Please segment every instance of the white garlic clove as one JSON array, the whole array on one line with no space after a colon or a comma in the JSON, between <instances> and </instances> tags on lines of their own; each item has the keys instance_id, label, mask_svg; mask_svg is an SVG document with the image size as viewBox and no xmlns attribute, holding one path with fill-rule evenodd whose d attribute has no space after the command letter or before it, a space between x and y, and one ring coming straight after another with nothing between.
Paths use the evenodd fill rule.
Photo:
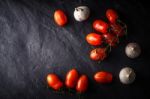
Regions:
<instances>
[{"instance_id":1,"label":"white garlic clove","mask_svg":"<svg viewBox=\"0 0 150 99\"><path fill-rule=\"evenodd\" d=\"M128 57L131 58L137 58L141 53L141 49L139 45L140 44L134 43L131 43L127 44L127 45L125 49L125 52Z\"/></svg>"},{"instance_id":2,"label":"white garlic clove","mask_svg":"<svg viewBox=\"0 0 150 99\"><path fill-rule=\"evenodd\" d=\"M80 22L84 21L88 19L90 15L90 9L86 6L78 6L80 7L76 7L74 11L74 16L75 20Z\"/></svg>"},{"instance_id":3,"label":"white garlic clove","mask_svg":"<svg viewBox=\"0 0 150 99\"><path fill-rule=\"evenodd\" d=\"M126 84L130 84L134 82L136 75L133 69L129 67L126 67L122 69L121 70L119 74L119 76L121 83Z\"/></svg>"}]
</instances>

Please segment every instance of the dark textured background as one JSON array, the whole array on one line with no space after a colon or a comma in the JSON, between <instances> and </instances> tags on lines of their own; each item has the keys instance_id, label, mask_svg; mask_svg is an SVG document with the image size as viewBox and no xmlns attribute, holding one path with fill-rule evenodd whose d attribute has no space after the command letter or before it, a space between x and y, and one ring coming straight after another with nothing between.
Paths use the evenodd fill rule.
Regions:
<instances>
[{"instance_id":1,"label":"dark textured background","mask_svg":"<svg viewBox=\"0 0 150 99\"><path fill-rule=\"evenodd\" d=\"M56 73L64 80L66 72L72 68L76 68L80 73L87 74L89 78L90 82L90 86L88 92L84 95L84 99L150 99L149 90L150 66L149 57L150 53L148 47L149 49L149 31L150 27L148 18L149 16L147 8L146 3L143 2L141 3L135 0L81 0L59 0L0 0L0 99L78 99L77 95L62 94L58 94L53 92L47 88L47 85L45 80L48 73ZM91 25L94 19L100 18L106 20L105 15L105 11L109 8L116 9L119 14L121 19L128 25L128 38L122 38L121 42L118 47L114 48L108 58L99 64L90 60L88 52L93 48L85 42L85 36L89 33L93 31ZM136 71L137 77L135 82L131 85L124 85L120 83L118 76L120 69L126 66L130 66ZM73 12L74 8L79 5L85 5L89 6L92 12L91 17L86 22L80 23L75 21L73 17ZM100 70L105 70L113 73L114 79L113 83L109 85L104 85L96 84L92 78L95 72ZM142 53L140 57L134 60L130 59L125 55L124 51L125 45L130 42L136 42L140 44L142 48ZM68 16L69 22L66 27L63 28L59 27L54 23L53 16L54 11L58 8L63 9Z\"/></svg>"}]
</instances>

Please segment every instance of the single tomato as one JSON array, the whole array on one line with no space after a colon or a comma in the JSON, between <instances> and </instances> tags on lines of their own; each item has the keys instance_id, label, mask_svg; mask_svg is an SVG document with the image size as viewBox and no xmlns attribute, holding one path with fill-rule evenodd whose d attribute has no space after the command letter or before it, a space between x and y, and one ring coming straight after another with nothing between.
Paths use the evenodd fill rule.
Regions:
<instances>
[{"instance_id":1,"label":"single tomato","mask_svg":"<svg viewBox=\"0 0 150 99\"><path fill-rule=\"evenodd\" d=\"M96 82L106 84L107 83L111 83L113 79L113 77L111 73L103 71L99 71L101 72L97 72L94 76L94 78Z\"/></svg>"},{"instance_id":2,"label":"single tomato","mask_svg":"<svg viewBox=\"0 0 150 99\"><path fill-rule=\"evenodd\" d=\"M118 18L118 15L116 11L112 9L108 9L106 12L106 16L108 20L112 23L116 23Z\"/></svg>"},{"instance_id":3,"label":"single tomato","mask_svg":"<svg viewBox=\"0 0 150 99\"><path fill-rule=\"evenodd\" d=\"M56 10L54 14L54 19L57 25L62 26L64 26L67 22L67 17L65 13L61 10Z\"/></svg>"},{"instance_id":4,"label":"single tomato","mask_svg":"<svg viewBox=\"0 0 150 99\"><path fill-rule=\"evenodd\" d=\"M119 24L110 24L111 30L116 36L121 37L125 35L126 33L125 29L127 28L125 27L123 27Z\"/></svg>"},{"instance_id":5,"label":"single tomato","mask_svg":"<svg viewBox=\"0 0 150 99\"><path fill-rule=\"evenodd\" d=\"M78 79L78 75L79 75L76 69L73 69L71 70L67 73L65 83L68 88L74 88L76 86Z\"/></svg>"},{"instance_id":6,"label":"single tomato","mask_svg":"<svg viewBox=\"0 0 150 99\"><path fill-rule=\"evenodd\" d=\"M103 34L104 39L105 37L106 43L107 43L111 46L116 46L119 41L118 37L111 33L105 33L107 34Z\"/></svg>"},{"instance_id":7,"label":"single tomato","mask_svg":"<svg viewBox=\"0 0 150 99\"><path fill-rule=\"evenodd\" d=\"M99 34L93 33L91 33L86 36L86 41L91 45L97 46L102 44L102 39L103 37Z\"/></svg>"},{"instance_id":8,"label":"single tomato","mask_svg":"<svg viewBox=\"0 0 150 99\"><path fill-rule=\"evenodd\" d=\"M93 23L93 28L97 31L103 33L107 33L109 28L109 25L105 22L102 20L95 20Z\"/></svg>"},{"instance_id":9,"label":"single tomato","mask_svg":"<svg viewBox=\"0 0 150 99\"><path fill-rule=\"evenodd\" d=\"M58 90L63 87L63 83L61 81L58 77L57 75L53 74L48 74L47 77L47 82L49 86L50 87L54 89L54 90Z\"/></svg>"},{"instance_id":10,"label":"single tomato","mask_svg":"<svg viewBox=\"0 0 150 99\"><path fill-rule=\"evenodd\" d=\"M81 75L81 76L78 80L76 88L77 92L82 93L86 91L88 87L88 77L85 75Z\"/></svg>"},{"instance_id":11,"label":"single tomato","mask_svg":"<svg viewBox=\"0 0 150 99\"><path fill-rule=\"evenodd\" d=\"M101 61L105 59L107 55L106 50L106 48L97 48L93 49L90 53L90 58L93 60L97 61Z\"/></svg>"}]
</instances>

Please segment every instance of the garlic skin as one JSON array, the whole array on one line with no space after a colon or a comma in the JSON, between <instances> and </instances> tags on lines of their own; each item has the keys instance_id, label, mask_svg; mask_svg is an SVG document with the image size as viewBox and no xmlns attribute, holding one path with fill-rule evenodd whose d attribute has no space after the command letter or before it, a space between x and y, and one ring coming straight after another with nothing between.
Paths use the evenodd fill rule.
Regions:
<instances>
[{"instance_id":1,"label":"garlic skin","mask_svg":"<svg viewBox=\"0 0 150 99\"><path fill-rule=\"evenodd\" d=\"M90 9L86 6L78 6L80 7L76 7L74 11L74 16L75 20L80 22L84 21L88 19L90 15Z\"/></svg>"},{"instance_id":2,"label":"garlic skin","mask_svg":"<svg viewBox=\"0 0 150 99\"><path fill-rule=\"evenodd\" d=\"M121 70L119 74L119 76L121 83L126 84L130 84L134 82L136 75L133 69L129 67L126 67L122 69Z\"/></svg>"},{"instance_id":3,"label":"garlic skin","mask_svg":"<svg viewBox=\"0 0 150 99\"><path fill-rule=\"evenodd\" d=\"M134 43L131 43L127 44L127 45L125 49L125 52L128 57L133 59L138 57L141 53L141 49L139 45L140 44Z\"/></svg>"}]
</instances>

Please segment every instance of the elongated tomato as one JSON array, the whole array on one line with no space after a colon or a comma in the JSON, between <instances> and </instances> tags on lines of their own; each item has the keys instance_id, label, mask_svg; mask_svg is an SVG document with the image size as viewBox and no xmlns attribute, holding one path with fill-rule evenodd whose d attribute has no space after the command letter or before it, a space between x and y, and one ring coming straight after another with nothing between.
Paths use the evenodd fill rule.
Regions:
<instances>
[{"instance_id":1,"label":"elongated tomato","mask_svg":"<svg viewBox=\"0 0 150 99\"><path fill-rule=\"evenodd\" d=\"M62 86L63 88L63 84L60 80L57 75L53 74L48 74L47 77L47 82L49 86L50 87L54 89L55 90L59 90Z\"/></svg>"},{"instance_id":2,"label":"elongated tomato","mask_svg":"<svg viewBox=\"0 0 150 99\"><path fill-rule=\"evenodd\" d=\"M105 84L106 83L111 83L113 78L112 74L108 72L102 71L101 72L97 72L94 76L94 78L96 82Z\"/></svg>"},{"instance_id":3,"label":"elongated tomato","mask_svg":"<svg viewBox=\"0 0 150 99\"><path fill-rule=\"evenodd\" d=\"M102 20L95 20L93 23L93 28L97 31L103 33L107 33L109 28L109 25L105 22Z\"/></svg>"},{"instance_id":4,"label":"elongated tomato","mask_svg":"<svg viewBox=\"0 0 150 99\"><path fill-rule=\"evenodd\" d=\"M65 14L62 10L56 10L54 14L54 19L57 25L62 26L63 26L67 23L68 19L67 21L67 16Z\"/></svg>"},{"instance_id":5,"label":"elongated tomato","mask_svg":"<svg viewBox=\"0 0 150 99\"><path fill-rule=\"evenodd\" d=\"M68 88L74 88L76 86L78 79L78 73L76 69L73 69L71 70L67 73L65 83Z\"/></svg>"},{"instance_id":6,"label":"elongated tomato","mask_svg":"<svg viewBox=\"0 0 150 99\"><path fill-rule=\"evenodd\" d=\"M95 61L101 61L105 59L107 55L106 50L106 48L97 48L93 49L90 53L90 58Z\"/></svg>"},{"instance_id":7,"label":"elongated tomato","mask_svg":"<svg viewBox=\"0 0 150 99\"><path fill-rule=\"evenodd\" d=\"M91 45L97 46L102 44L102 36L99 34L93 33L89 33L86 37L86 41Z\"/></svg>"},{"instance_id":8,"label":"elongated tomato","mask_svg":"<svg viewBox=\"0 0 150 99\"><path fill-rule=\"evenodd\" d=\"M86 91L88 87L88 77L85 75L81 75L81 76L78 80L76 88L77 92L82 93Z\"/></svg>"},{"instance_id":9,"label":"elongated tomato","mask_svg":"<svg viewBox=\"0 0 150 99\"><path fill-rule=\"evenodd\" d=\"M116 23L117 19L118 19L118 15L116 11L112 9L108 9L106 12L106 16L108 20L112 23Z\"/></svg>"}]
</instances>

